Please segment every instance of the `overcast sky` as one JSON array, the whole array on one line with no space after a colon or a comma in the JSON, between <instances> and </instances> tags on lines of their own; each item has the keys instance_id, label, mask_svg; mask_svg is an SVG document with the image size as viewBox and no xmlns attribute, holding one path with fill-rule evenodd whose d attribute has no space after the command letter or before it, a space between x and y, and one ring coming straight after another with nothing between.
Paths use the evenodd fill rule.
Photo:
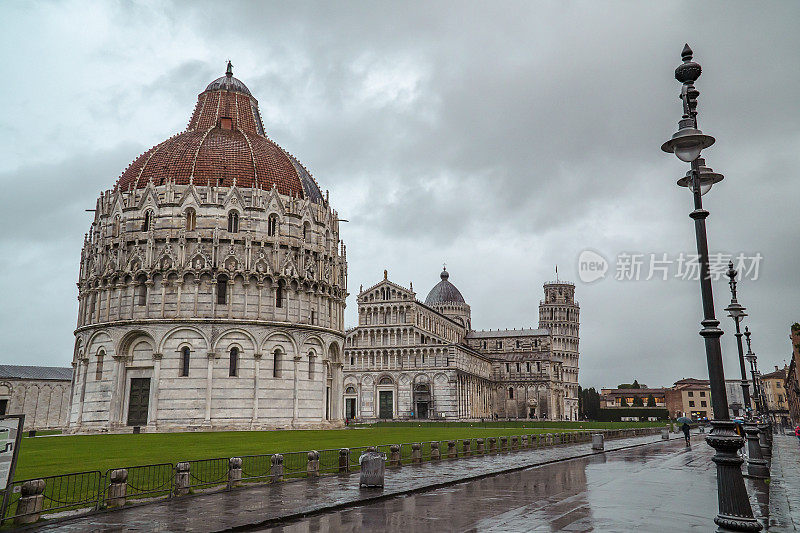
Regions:
<instances>
[{"instance_id":1,"label":"overcast sky","mask_svg":"<svg viewBox=\"0 0 800 533\"><path fill-rule=\"evenodd\" d=\"M793 2L523 2L320 2L246 3L4 2L0 6L0 100L0 183L3 189L0 265L2 364L69 365L72 353L80 250L99 191L112 187L122 170L142 152L186 127L198 93L232 61L235 73L259 101L268 136L305 162L342 216L349 263L348 325L355 324L357 288L378 282L386 268L392 281L414 287L420 300L438 280L443 261L470 306L475 328L536 327L543 283L555 277L574 281L581 306L580 384L609 387L636 379L651 386L668 385L683 377L708 378L700 329L701 310L698 281L679 279L677 263L668 264L668 280L648 279L650 254L672 261L695 250L690 193L674 184L689 167L659 147L678 128L680 85L672 77L685 41L690 43L704 71L698 82L700 127L718 141L704 152L708 165L727 177L705 197L711 253L762 255L759 269L739 284L762 371L790 358L789 326L800 319L798 174L800 170L800 31L800 4ZM714 283L717 316L722 322L726 378L737 378L738 367L731 320L723 315L730 296L724 278ZM605 279L584 284L578 274L578 256L589 248L610 264ZM615 280L622 254L643 254L641 280Z\"/></svg>"}]
</instances>

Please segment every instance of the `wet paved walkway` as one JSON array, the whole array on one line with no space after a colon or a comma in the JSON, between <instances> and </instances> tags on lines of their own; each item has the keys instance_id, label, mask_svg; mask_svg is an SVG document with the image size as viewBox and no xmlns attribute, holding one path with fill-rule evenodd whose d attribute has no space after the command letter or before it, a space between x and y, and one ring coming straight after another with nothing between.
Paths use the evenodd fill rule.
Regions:
<instances>
[{"instance_id":1,"label":"wet paved walkway","mask_svg":"<svg viewBox=\"0 0 800 533\"><path fill-rule=\"evenodd\" d=\"M358 489L358 474L251 487L235 491L188 497L43 526L44 531L217 531L234 529L285 532L336 531L642 531L710 531L717 506L715 473L710 460L713 450L698 436L693 439L693 446L687 449L681 439L664 442L657 436L606 441L606 453L592 454L589 443L408 466L387 473L385 489ZM772 507L770 530L792 531L800 503L800 484L793 478L800 452L798 443L776 435L775 477L779 483L747 482L756 513L762 516ZM424 490L434 484L442 487Z\"/></svg>"},{"instance_id":2,"label":"wet paved walkway","mask_svg":"<svg viewBox=\"0 0 800 533\"><path fill-rule=\"evenodd\" d=\"M446 488L399 497L294 521L257 531L276 533L307 533L321 531L376 531L397 532L434 531L541 532L548 531L581 532L585 531L616 532L714 531L713 520L717 510L716 474L711 462L713 450L697 437L690 449L677 441L559 462L454 485ZM799 522L800 483L796 474L800 449L796 441L787 446L787 439L776 436L772 483L746 480L754 511L768 531L796 531Z\"/></svg>"}]
</instances>

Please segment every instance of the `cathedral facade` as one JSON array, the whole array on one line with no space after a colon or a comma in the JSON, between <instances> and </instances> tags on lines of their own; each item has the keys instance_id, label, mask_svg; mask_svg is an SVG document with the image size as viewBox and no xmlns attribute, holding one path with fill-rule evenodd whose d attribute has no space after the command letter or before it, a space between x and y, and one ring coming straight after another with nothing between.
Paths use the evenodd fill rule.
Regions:
<instances>
[{"instance_id":1,"label":"cathedral facade","mask_svg":"<svg viewBox=\"0 0 800 533\"><path fill-rule=\"evenodd\" d=\"M241 429L287 427L332 427L341 424L343 324L347 282L346 249L339 239L338 216L305 166L266 136L256 100L241 81L233 77L230 62L226 75L212 82L200 94L186 130L147 150L125 170L113 188L100 194L82 252L78 284L79 313L75 339L68 425L70 431L114 431L137 426L142 431L193 429Z\"/></svg>"},{"instance_id":2,"label":"cathedral facade","mask_svg":"<svg viewBox=\"0 0 800 533\"><path fill-rule=\"evenodd\" d=\"M368 289L361 288L357 298L359 325L345 332L343 400L346 418L366 420L385 419L430 419L435 420L503 418L578 420L577 400L579 343L579 306L574 297L575 284L559 281L544 283L544 297L539 306L539 329L472 330L470 307L445 270L423 303L417 299L412 287L406 288L390 281L386 272L382 281Z\"/></svg>"}]
</instances>

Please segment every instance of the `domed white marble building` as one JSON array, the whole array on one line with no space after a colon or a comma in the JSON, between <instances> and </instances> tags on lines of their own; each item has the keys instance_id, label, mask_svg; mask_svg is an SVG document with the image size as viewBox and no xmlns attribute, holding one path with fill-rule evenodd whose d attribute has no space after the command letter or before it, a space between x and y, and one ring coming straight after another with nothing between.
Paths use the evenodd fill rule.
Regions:
<instances>
[{"instance_id":1,"label":"domed white marble building","mask_svg":"<svg viewBox=\"0 0 800 533\"><path fill-rule=\"evenodd\" d=\"M342 423L341 360L347 277L346 250L340 242L337 215L306 168L295 158L265 136L257 101L242 82L233 77L230 62L227 73L200 93L187 129L143 153L123 172L114 188L100 194L82 252L79 279L79 312L75 341L69 427L71 431L123 431L137 425L144 432L189 429L239 429L289 427L328 427Z\"/></svg>"}]
</instances>

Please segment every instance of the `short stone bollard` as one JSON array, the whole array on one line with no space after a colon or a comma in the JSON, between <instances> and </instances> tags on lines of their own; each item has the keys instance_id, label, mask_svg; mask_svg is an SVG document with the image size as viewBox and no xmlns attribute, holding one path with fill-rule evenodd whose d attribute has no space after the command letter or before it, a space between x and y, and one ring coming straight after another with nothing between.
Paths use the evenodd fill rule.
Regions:
<instances>
[{"instance_id":1,"label":"short stone bollard","mask_svg":"<svg viewBox=\"0 0 800 533\"><path fill-rule=\"evenodd\" d=\"M421 451L421 443L412 443L412 464L421 464L422 460Z\"/></svg>"},{"instance_id":2,"label":"short stone bollard","mask_svg":"<svg viewBox=\"0 0 800 533\"><path fill-rule=\"evenodd\" d=\"M17 503L16 516L13 522L17 525L21 525L34 523L38 521L40 517L44 501L43 493L45 489L45 482L42 478L24 482L21 487L21 495Z\"/></svg>"},{"instance_id":3,"label":"short stone bollard","mask_svg":"<svg viewBox=\"0 0 800 533\"><path fill-rule=\"evenodd\" d=\"M319 459L320 455L318 451L313 450L308 452L307 457L307 477L319 477Z\"/></svg>"},{"instance_id":4,"label":"short stone bollard","mask_svg":"<svg viewBox=\"0 0 800 533\"><path fill-rule=\"evenodd\" d=\"M389 466L391 468L397 468L401 466L401 454L400 449L401 449L400 445L390 445L390 449Z\"/></svg>"},{"instance_id":5,"label":"short stone bollard","mask_svg":"<svg viewBox=\"0 0 800 533\"><path fill-rule=\"evenodd\" d=\"M667 428L661 430L661 436L662 440L668 440L670 439L669 434L669 429Z\"/></svg>"},{"instance_id":6,"label":"short stone bollard","mask_svg":"<svg viewBox=\"0 0 800 533\"><path fill-rule=\"evenodd\" d=\"M110 508L124 506L126 503L127 483L128 473L127 469L115 469L110 472L109 477L109 484L108 495L106 499L106 506Z\"/></svg>"},{"instance_id":7,"label":"short stone bollard","mask_svg":"<svg viewBox=\"0 0 800 533\"><path fill-rule=\"evenodd\" d=\"M176 464L175 469L175 473L174 492L176 496L188 495L190 483L190 463L186 462L181 462Z\"/></svg>"},{"instance_id":8,"label":"short stone bollard","mask_svg":"<svg viewBox=\"0 0 800 533\"><path fill-rule=\"evenodd\" d=\"M479 454L484 454L485 451L484 446L484 439L480 438L476 440L476 453Z\"/></svg>"},{"instance_id":9,"label":"short stone bollard","mask_svg":"<svg viewBox=\"0 0 800 533\"><path fill-rule=\"evenodd\" d=\"M275 483L283 481L284 468L283 467L283 454L275 454L271 456L271 482Z\"/></svg>"},{"instance_id":10,"label":"short stone bollard","mask_svg":"<svg viewBox=\"0 0 800 533\"><path fill-rule=\"evenodd\" d=\"M504 452L508 451L508 441L507 437L503 436L504 437L500 437L500 452Z\"/></svg>"},{"instance_id":11,"label":"short stone bollard","mask_svg":"<svg viewBox=\"0 0 800 533\"><path fill-rule=\"evenodd\" d=\"M384 454L380 453L373 447L364 452L359 458L360 470L360 475L359 486L380 487L384 487L385 467L385 458Z\"/></svg>"},{"instance_id":12,"label":"short stone bollard","mask_svg":"<svg viewBox=\"0 0 800 533\"><path fill-rule=\"evenodd\" d=\"M510 444L512 452L518 448L518 437L516 436L512 436L511 439L511 444Z\"/></svg>"},{"instance_id":13,"label":"short stone bollard","mask_svg":"<svg viewBox=\"0 0 800 533\"><path fill-rule=\"evenodd\" d=\"M592 435L592 450L599 451L604 450L604 439L603 435L598 433Z\"/></svg>"},{"instance_id":14,"label":"short stone bollard","mask_svg":"<svg viewBox=\"0 0 800 533\"><path fill-rule=\"evenodd\" d=\"M471 439L465 439L462 441L463 449L463 454L465 457L471 455Z\"/></svg>"},{"instance_id":15,"label":"short stone bollard","mask_svg":"<svg viewBox=\"0 0 800 533\"><path fill-rule=\"evenodd\" d=\"M344 474L349 473L350 469L350 450L347 448L342 448L339 452L339 466L338 471L340 474Z\"/></svg>"},{"instance_id":16,"label":"short stone bollard","mask_svg":"<svg viewBox=\"0 0 800 533\"><path fill-rule=\"evenodd\" d=\"M521 438L521 448L523 448L524 449L529 447L529 439L527 435L522 435Z\"/></svg>"},{"instance_id":17,"label":"short stone bollard","mask_svg":"<svg viewBox=\"0 0 800 533\"><path fill-rule=\"evenodd\" d=\"M441 454L439 446L439 442L432 442L430 443L431 451L431 459L432 461L436 461L441 459Z\"/></svg>"},{"instance_id":18,"label":"short stone bollard","mask_svg":"<svg viewBox=\"0 0 800 533\"><path fill-rule=\"evenodd\" d=\"M493 437L491 437L487 440L489 440L489 453L496 453L497 451L497 439Z\"/></svg>"},{"instance_id":19,"label":"short stone bollard","mask_svg":"<svg viewBox=\"0 0 800 533\"><path fill-rule=\"evenodd\" d=\"M457 458L458 456L456 445L455 441L452 440L447 442L447 457L450 458Z\"/></svg>"},{"instance_id":20,"label":"short stone bollard","mask_svg":"<svg viewBox=\"0 0 800 533\"><path fill-rule=\"evenodd\" d=\"M242 476L242 459L238 457L229 457L228 474L228 487L229 489L240 485Z\"/></svg>"}]
</instances>

